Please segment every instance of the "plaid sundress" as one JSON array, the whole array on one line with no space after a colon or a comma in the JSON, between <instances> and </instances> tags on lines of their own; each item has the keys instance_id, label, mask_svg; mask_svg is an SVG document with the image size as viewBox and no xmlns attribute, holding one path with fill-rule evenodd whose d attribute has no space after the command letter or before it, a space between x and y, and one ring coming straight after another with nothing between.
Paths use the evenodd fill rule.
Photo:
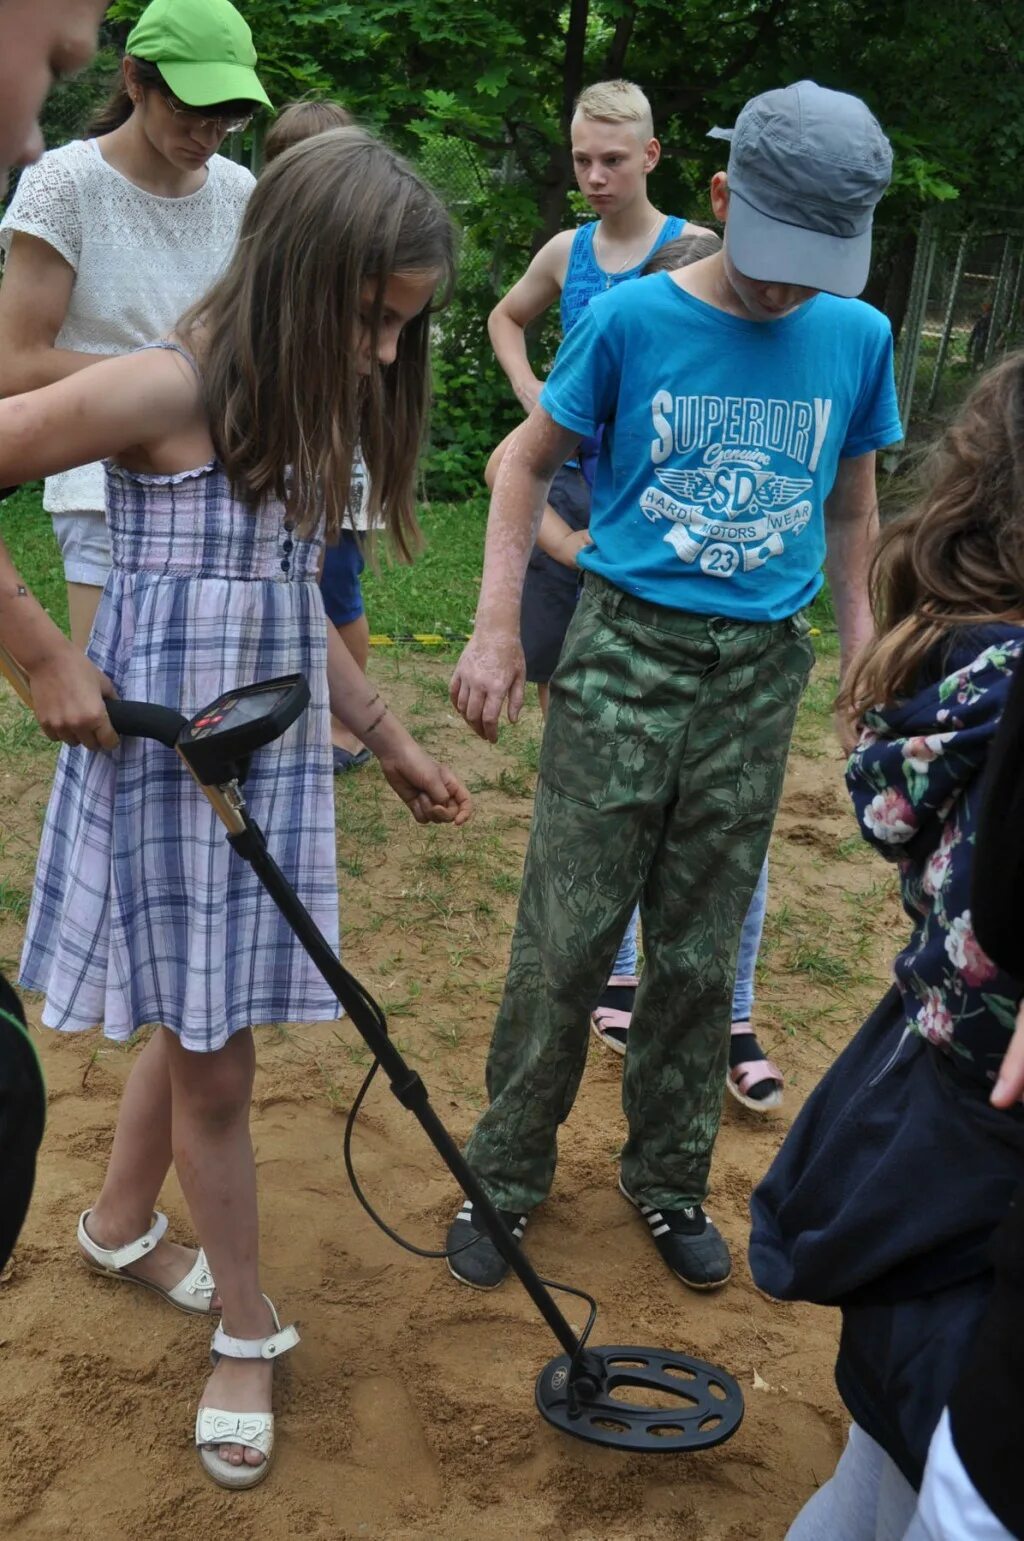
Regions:
<instances>
[{"instance_id":1,"label":"plaid sundress","mask_svg":"<svg viewBox=\"0 0 1024 1541\"><path fill-rule=\"evenodd\" d=\"M125 738L112 754L64 746L47 812L21 969L21 985L45 993L44 1024L74 1032L102 1024L107 1037L125 1041L142 1025L163 1024L190 1050L215 1051L237 1030L256 1024L334 1019L338 1003L249 867L227 844L225 829L177 755L153 741ZM215 462L175 476L141 475L107 464L107 513L113 560L87 652L123 698L171 706L189 717L228 689L299 671L309 679L312 703L285 735L254 755L244 793L252 816L264 830L272 853L332 947L339 943L333 786L326 666L326 623L316 577L322 541L297 538L278 503L253 512L235 499L223 470Z\"/></svg>"}]
</instances>

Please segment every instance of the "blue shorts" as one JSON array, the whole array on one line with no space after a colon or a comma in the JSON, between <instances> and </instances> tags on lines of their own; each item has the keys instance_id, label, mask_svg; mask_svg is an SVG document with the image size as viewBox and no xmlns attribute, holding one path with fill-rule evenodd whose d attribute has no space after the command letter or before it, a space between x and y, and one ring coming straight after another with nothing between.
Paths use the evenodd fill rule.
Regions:
<instances>
[{"instance_id":1,"label":"blue shorts","mask_svg":"<svg viewBox=\"0 0 1024 1541\"><path fill-rule=\"evenodd\" d=\"M355 532L343 529L337 545L326 547L320 587L327 618L336 626L342 626L360 619L365 612L359 578L365 566L364 556Z\"/></svg>"},{"instance_id":2,"label":"blue shorts","mask_svg":"<svg viewBox=\"0 0 1024 1541\"><path fill-rule=\"evenodd\" d=\"M526 678L530 683L548 684L558 660L568 627L576 608L582 573L568 567L534 547L525 577L521 614L521 638L527 666ZM548 493L548 502L573 530L587 528L590 512L590 488L578 468L568 464L557 471Z\"/></svg>"}]
</instances>

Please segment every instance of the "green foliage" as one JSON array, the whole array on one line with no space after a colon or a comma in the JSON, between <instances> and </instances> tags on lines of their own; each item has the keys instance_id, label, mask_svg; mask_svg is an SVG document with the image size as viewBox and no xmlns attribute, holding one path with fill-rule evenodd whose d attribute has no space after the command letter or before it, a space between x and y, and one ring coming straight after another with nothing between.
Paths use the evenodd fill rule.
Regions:
<instances>
[{"instance_id":1,"label":"green foliage","mask_svg":"<svg viewBox=\"0 0 1024 1541\"><path fill-rule=\"evenodd\" d=\"M968 224L994 203L1020 207L1019 166L1024 154L1024 32L1005 0L929 0L926 14L909 0L744 0L727 6L710 0L574 0L567 7L532 0L241 0L260 54L259 72L276 104L309 94L336 95L361 119L419 162L445 195L464 231L462 279L455 303L439 324L435 429L426 482L432 496L469 495L477 486L485 455L517 417L511 393L493 361L485 327L487 313L545 239L589 212L575 194L566 143L573 99L583 85L597 79L624 75L639 82L651 98L664 154L649 189L657 206L707 220L707 179L722 163L722 146L705 137L712 123L729 123L749 95L801 77L862 96L878 115L896 149L895 179L878 216L877 263L869 294L899 320L907 285L887 280L929 208L951 207L959 224ZM110 41L121 42L145 0L114 0L105 23ZM532 341L536 369L545 372L556 330L548 325Z\"/></svg>"},{"instance_id":2,"label":"green foliage","mask_svg":"<svg viewBox=\"0 0 1024 1541\"><path fill-rule=\"evenodd\" d=\"M487 500L479 498L465 503L432 503L419 510L427 547L412 566L391 564L384 557L376 574L367 568L362 581L366 611L372 633L468 633L472 628L482 566L487 513Z\"/></svg>"},{"instance_id":3,"label":"green foliage","mask_svg":"<svg viewBox=\"0 0 1024 1541\"><path fill-rule=\"evenodd\" d=\"M50 518L42 509L40 484L30 484L22 487L0 505L0 531L14 563L31 591L53 618L65 631L68 627L67 600L63 569Z\"/></svg>"}]
</instances>

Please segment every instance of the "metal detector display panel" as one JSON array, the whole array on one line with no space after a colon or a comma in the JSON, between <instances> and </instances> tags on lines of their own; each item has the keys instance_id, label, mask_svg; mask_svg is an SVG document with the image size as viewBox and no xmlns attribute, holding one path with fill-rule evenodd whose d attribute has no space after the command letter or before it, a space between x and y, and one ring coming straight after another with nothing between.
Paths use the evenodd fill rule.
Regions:
<instances>
[{"instance_id":1,"label":"metal detector display panel","mask_svg":"<svg viewBox=\"0 0 1024 1541\"><path fill-rule=\"evenodd\" d=\"M219 784L231 778L238 763L245 760L255 751L282 735L302 713L310 699L309 687L303 675L291 675L245 687L226 693L197 714L182 732L177 746L203 784Z\"/></svg>"}]
</instances>

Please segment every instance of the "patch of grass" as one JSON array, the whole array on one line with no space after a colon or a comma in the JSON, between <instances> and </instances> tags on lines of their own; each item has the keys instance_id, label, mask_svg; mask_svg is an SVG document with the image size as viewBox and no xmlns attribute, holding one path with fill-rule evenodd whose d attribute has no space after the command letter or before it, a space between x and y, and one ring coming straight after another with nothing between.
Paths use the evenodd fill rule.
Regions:
<instances>
[{"instance_id":1,"label":"patch of grass","mask_svg":"<svg viewBox=\"0 0 1024 1541\"><path fill-rule=\"evenodd\" d=\"M497 779L497 789L508 796L518 798L533 798L535 788L534 777L527 771L505 767L500 772Z\"/></svg>"},{"instance_id":2,"label":"patch of grass","mask_svg":"<svg viewBox=\"0 0 1024 1541\"><path fill-rule=\"evenodd\" d=\"M3 538L15 564L28 586L56 622L67 632L68 626L67 599L62 562L53 532L50 516L42 510L42 484L26 484L3 503Z\"/></svg>"},{"instance_id":3,"label":"patch of grass","mask_svg":"<svg viewBox=\"0 0 1024 1541\"><path fill-rule=\"evenodd\" d=\"M418 512L427 545L411 567L389 562L382 553L377 573L368 567L363 578L364 599L372 633L467 633L471 630L481 574L487 514L486 497L464 503L423 505Z\"/></svg>"},{"instance_id":4,"label":"patch of grass","mask_svg":"<svg viewBox=\"0 0 1024 1541\"><path fill-rule=\"evenodd\" d=\"M827 946L800 940L792 949L787 960L787 968L804 974L817 983L832 987L853 982L856 976L854 971L846 959Z\"/></svg>"},{"instance_id":5,"label":"patch of grass","mask_svg":"<svg viewBox=\"0 0 1024 1541\"><path fill-rule=\"evenodd\" d=\"M8 880L0 879L0 916L8 916L22 925L27 919L31 901L31 890Z\"/></svg>"}]
</instances>

